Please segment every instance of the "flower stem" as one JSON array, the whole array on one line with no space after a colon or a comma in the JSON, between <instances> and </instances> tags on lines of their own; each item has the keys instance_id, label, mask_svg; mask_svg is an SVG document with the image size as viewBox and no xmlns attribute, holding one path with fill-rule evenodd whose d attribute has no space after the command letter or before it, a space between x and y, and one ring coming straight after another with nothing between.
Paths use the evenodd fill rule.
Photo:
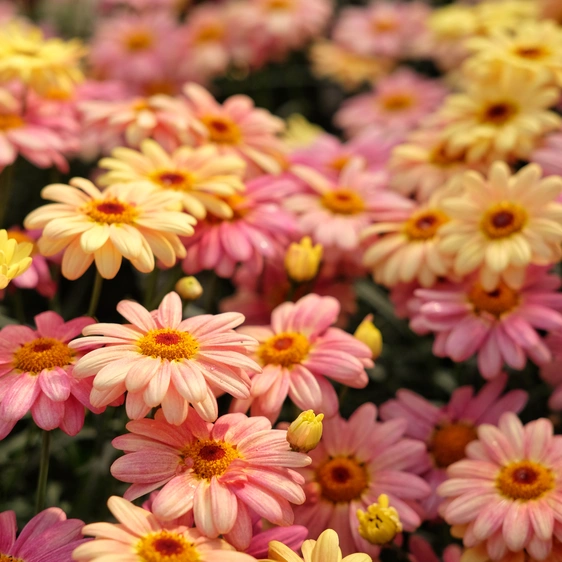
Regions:
<instances>
[{"instance_id":1,"label":"flower stem","mask_svg":"<svg viewBox=\"0 0 562 562\"><path fill-rule=\"evenodd\" d=\"M51 434L50 431L43 430L42 435L42 439L40 463L38 482L37 486L36 507L36 513L40 512L44 508L47 488L49 463Z\"/></svg>"},{"instance_id":2,"label":"flower stem","mask_svg":"<svg viewBox=\"0 0 562 562\"><path fill-rule=\"evenodd\" d=\"M87 316L94 317L97 309L101 293L103 279L100 273L96 269L96 275L93 287L89 306Z\"/></svg>"},{"instance_id":3,"label":"flower stem","mask_svg":"<svg viewBox=\"0 0 562 562\"><path fill-rule=\"evenodd\" d=\"M10 164L3 169L0 173L0 227L5 227L5 216L10 200L13 187L14 168L14 164Z\"/></svg>"},{"instance_id":4,"label":"flower stem","mask_svg":"<svg viewBox=\"0 0 562 562\"><path fill-rule=\"evenodd\" d=\"M152 309L152 303L158 282L159 271L161 271L156 267L149 273L144 297L144 307L150 310Z\"/></svg>"}]
</instances>

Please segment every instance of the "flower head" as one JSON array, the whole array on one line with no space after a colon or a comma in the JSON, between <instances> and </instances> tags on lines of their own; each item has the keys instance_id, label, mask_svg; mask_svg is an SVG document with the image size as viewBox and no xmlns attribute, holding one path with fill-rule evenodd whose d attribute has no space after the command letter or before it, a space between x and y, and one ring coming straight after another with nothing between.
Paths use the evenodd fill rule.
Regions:
<instances>
[{"instance_id":1,"label":"flower head","mask_svg":"<svg viewBox=\"0 0 562 562\"><path fill-rule=\"evenodd\" d=\"M381 494L376 502L368 506L366 511L357 510L357 515L359 522L359 535L372 544L381 545L391 542L397 534L402 531L402 525L398 513L394 507L389 506L389 500L387 494Z\"/></svg>"},{"instance_id":2,"label":"flower head","mask_svg":"<svg viewBox=\"0 0 562 562\"><path fill-rule=\"evenodd\" d=\"M33 243L25 241L19 242L15 238L10 238L7 231L3 229L0 232L0 289L6 288L11 280L26 272L30 267L32 263L32 259L30 255L33 249Z\"/></svg>"}]
</instances>

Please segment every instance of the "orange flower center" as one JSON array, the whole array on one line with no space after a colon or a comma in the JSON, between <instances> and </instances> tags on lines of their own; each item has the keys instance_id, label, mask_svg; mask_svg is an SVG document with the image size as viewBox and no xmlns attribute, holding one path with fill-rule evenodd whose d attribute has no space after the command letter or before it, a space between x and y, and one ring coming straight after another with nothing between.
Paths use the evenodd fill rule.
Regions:
<instances>
[{"instance_id":1,"label":"orange flower center","mask_svg":"<svg viewBox=\"0 0 562 562\"><path fill-rule=\"evenodd\" d=\"M365 210L365 204L360 195L350 189L344 188L337 188L337 189L325 192L322 196L321 202L324 207L337 214L350 215L359 213Z\"/></svg>"},{"instance_id":2,"label":"orange flower center","mask_svg":"<svg viewBox=\"0 0 562 562\"><path fill-rule=\"evenodd\" d=\"M4 131L7 130L21 127L24 125L24 121L19 115L15 114L0 114L0 131Z\"/></svg>"},{"instance_id":3,"label":"orange flower center","mask_svg":"<svg viewBox=\"0 0 562 562\"><path fill-rule=\"evenodd\" d=\"M0 562L23 562L25 561L19 558L16 558L10 555L0 553Z\"/></svg>"},{"instance_id":4,"label":"orange flower center","mask_svg":"<svg viewBox=\"0 0 562 562\"><path fill-rule=\"evenodd\" d=\"M271 337L260 345L257 354L261 361L265 365L272 364L290 368L294 365L302 362L307 356L310 349L310 343L307 337L302 334L295 332L284 332Z\"/></svg>"},{"instance_id":5,"label":"orange flower center","mask_svg":"<svg viewBox=\"0 0 562 562\"><path fill-rule=\"evenodd\" d=\"M13 364L15 369L35 375L39 374L43 369L53 369L56 367L64 367L72 363L74 355L71 349L64 343L54 338L42 337L26 343L16 350L14 354Z\"/></svg>"},{"instance_id":6,"label":"orange flower center","mask_svg":"<svg viewBox=\"0 0 562 562\"><path fill-rule=\"evenodd\" d=\"M445 468L454 463L465 458L465 451L466 445L477 438L477 433L474 426L461 423L447 424L436 429L428 446L428 450L432 456L437 467L441 468Z\"/></svg>"},{"instance_id":7,"label":"orange flower center","mask_svg":"<svg viewBox=\"0 0 562 562\"><path fill-rule=\"evenodd\" d=\"M139 213L134 206L116 199L108 199L106 200L93 200L86 205L84 212L95 222L103 224L132 224Z\"/></svg>"},{"instance_id":8,"label":"orange flower center","mask_svg":"<svg viewBox=\"0 0 562 562\"><path fill-rule=\"evenodd\" d=\"M477 282L473 285L468 294L468 300L473 306L476 313L486 312L498 318L503 314L512 310L519 304L519 294L501 281L496 289L489 292L485 291L481 284Z\"/></svg>"},{"instance_id":9,"label":"orange flower center","mask_svg":"<svg viewBox=\"0 0 562 562\"><path fill-rule=\"evenodd\" d=\"M198 352L199 348L199 344L197 340L187 332L177 330L169 328L163 328L159 329L154 329L149 331L136 342L142 354L150 357L164 359L170 361L181 361L185 359L192 359Z\"/></svg>"},{"instance_id":10,"label":"orange flower center","mask_svg":"<svg viewBox=\"0 0 562 562\"><path fill-rule=\"evenodd\" d=\"M181 451L181 458L184 465L191 469L198 478L210 480L214 476L220 476L227 470L233 460L241 457L235 446L223 441L208 439L196 440Z\"/></svg>"},{"instance_id":11,"label":"orange flower center","mask_svg":"<svg viewBox=\"0 0 562 562\"><path fill-rule=\"evenodd\" d=\"M542 45L535 45L533 46L519 46L515 48L513 52L518 56L528 59L533 60L537 60L548 57L552 53Z\"/></svg>"},{"instance_id":12,"label":"orange flower center","mask_svg":"<svg viewBox=\"0 0 562 562\"><path fill-rule=\"evenodd\" d=\"M502 467L496 479L496 487L503 496L513 500L521 500L525 501L537 499L554 488L555 480L554 476L551 470L540 464L529 460L524 460L511 463Z\"/></svg>"},{"instance_id":13,"label":"orange flower center","mask_svg":"<svg viewBox=\"0 0 562 562\"><path fill-rule=\"evenodd\" d=\"M145 84L142 89L144 94L148 96L152 96L156 95L161 94L172 96L176 94L178 89L177 84L169 80L154 80ZM142 108L145 109L149 106L145 107Z\"/></svg>"},{"instance_id":14,"label":"orange flower center","mask_svg":"<svg viewBox=\"0 0 562 562\"><path fill-rule=\"evenodd\" d=\"M323 497L333 502L349 502L360 497L369 484L368 475L365 466L353 457L338 456L329 459L318 468L316 472L316 480L319 484L321 488L321 492Z\"/></svg>"},{"instance_id":15,"label":"orange flower center","mask_svg":"<svg viewBox=\"0 0 562 562\"><path fill-rule=\"evenodd\" d=\"M383 33L390 32L396 30L399 26L397 19L386 17L388 18L378 18L372 21L371 26L372 30L376 32Z\"/></svg>"},{"instance_id":16,"label":"orange flower center","mask_svg":"<svg viewBox=\"0 0 562 562\"><path fill-rule=\"evenodd\" d=\"M61 88L59 88L52 86L45 92L44 97L51 100L62 101L66 101L70 100L72 96L72 92L70 92Z\"/></svg>"},{"instance_id":17,"label":"orange flower center","mask_svg":"<svg viewBox=\"0 0 562 562\"><path fill-rule=\"evenodd\" d=\"M432 149L428 157L428 162L434 165L442 168L446 168L456 164L464 162L466 156L464 152L450 156L446 151L444 143L439 143L436 147Z\"/></svg>"},{"instance_id":18,"label":"orange flower center","mask_svg":"<svg viewBox=\"0 0 562 562\"><path fill-rule=\"evenodd\" d=\"M519 112L519 108L511 102L495 102L486 106L482 114L481 119L482 122L500 126L505 124L515 116Z\"/></svg>"},{"instance_id":19,"label":"orange flower center","mask_svg":"<svg viewBox=\"0 0 562 562\"><path fill-rule=\"evenodd\" d=\"M291 10L294 5L294 0L267 0L264 7L268 10L274 11Z\"/></svg>"},{"instance_id":20,"label":"orange flower center","mask_svg":"<svg viewBox=\"0 0 562 562\"><path fill-rule=\"evenodd\" d=\"M408 219L404 225L403 231L410 241L422 241L429 240L435 237L440 227L450 220L447 215L441 211L436 209L426 209L415 213Z\"/></svg>"},{"instance_id":21,"label":"orange flower center","mask_svg":"<svg viewBox=\"0 0 562 562\"><path fill-rule=\"evenodd\" d=\"M342 155L337 157L330 162L329 167L339 172L340 171L347 165L351 158L350 156L346 155Z\"/></svg>"},{"instance_id":22,"label":"orange flower center","mask_svg":"<svg viewBox=\"0 0 562 562\"><path fill-rule=\"evenodd\" d=\"M392 112L396 112L405 110L411 108L414 104L414 99L411 95L403 93L397 93L382 97L379 102L385 110Z\"/></svg>"},{"instance_id":23,"label":"orange flower center","mask_svg":"<svg viewBox=\"0 0 562 562\"><path fill-rule=\"evenodd\" d=\"M211 23L206 26L201 28L196 34L194 38L194 44L200 44L210 42L220 41L224 37L225 33L224 26L219 23Z\"/></svg>"},{"instance_id":24,"label":"orange flower center","mask_svg":"<svg viewBox=\"0 0 562 562\"><path fill-rule=\"evenodd\" d=\"M178 191L191 191L194 183L194 178L192 174L182 170L164 170L150 173L150 179L165 189L172 189Z\"/></svg>"},{"instance_id":25,"label":"orange flower center","mask_svg":"<svg viewBox=\"0 0 562 562\"><path fill-rule=\"evenodd\" d=\"M152 34L149 30L136 30L126 36L124 41L127 49L132 52L136 52L148 49L152 46L154 42L154 38Z\"/></svg>"},{"instance_id":26,"label":"orange flower center","mask_svg":"<svg viewBox=\"0 0 562 562\"><path fill-rule=\"evenodd\" d=\"M184 536L176 532L166 530L162 530L157 532L146 535L142 537L136 546L136 551L138 558L141 562L199 562L201 558L193 543L189 542Z\"/></svg>"},{"instance_id":27,"label":"orange flower center","mask_svg":"<svg viewBox=\"0 0 562 562\"><path fill-rule=\"evenodd\" d=\"M228 117L216 115L206 115L201 118L201 120L208 130L210 141L219 144L228 144L235 145L239 143L242 137L240 129L234 121Z\"/></svg>"},{"instance_id":28,"label":"orange flower center","mask_svg":"<svg viewBox=\"0 0 562 562\"><path fill-rule=\"evenodd\" d=\"M137 98L132 101L131 107L133 111L138 112L151 109L149 103L147 102L149 101L144 98Z\"/></svg>"},{"instance_id":29,"label":"orange flower center","mask_svg":"<svg viewBox=\"0 0 562 562\"><path fill-rule=\"evenodd\" d=\"M482 230L488 238L495 239L507 237L513 234L520 232L526 224L528 217L528 213L520 204L504 201L490 206L485 212L480 225Z\"/></svg>"}]
</instances>

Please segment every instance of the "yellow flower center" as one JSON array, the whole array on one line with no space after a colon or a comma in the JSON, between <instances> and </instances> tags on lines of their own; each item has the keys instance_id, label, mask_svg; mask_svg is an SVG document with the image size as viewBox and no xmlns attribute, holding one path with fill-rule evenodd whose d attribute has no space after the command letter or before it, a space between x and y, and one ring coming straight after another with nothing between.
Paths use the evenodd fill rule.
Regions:
<instances>
[{"instance_id":1,"label":"yellow flower center","mask_svg":"<svg viewBox=\"0 0 562 562\"><path fill-rule=\"evenodd\" d=\"M142 537L136 546L136 552L141 562L197 562L201 560L198 552L193 543L189 542L185 537L178 533L166 530L162 530Z\"/></svg>"},{"instance_id":2,"label":"yellow flower center","mask_svg":"<svg viewBox=\"0 0 562 562\"><path fill-rule=\"evenodd\" d=\"M194 178L192 174L182 170L164 170L162 171L155 171L150 174L150 179L164 188L179 191L191 191L194 183Z\"/></svg>"},{"instance_id":3,"label":"yellow flower center","mask_svg":"<svg viewBox=\"0 0 562 562\"><path fill-rule=\"evenodd\" d=\"M132 224L139 213L134 206L114 199L108 199L106 200L95 200L88 203L85 207L84 212L95 222L103 224Z\"/></svg>"},{"instance_id":4,"label":"yellow flower center","mask_svg":"<svg viewBox=\"0 0 562 562\"><path fill-rule=\"evenodd\" d=\"M66 101L70 100L72 96L72 92L66 90L64 89L53 86L48 88L48 90L44 93L44 97L51 100L60 101Z\"/></svg>"},{"instance_id":5,"label":"yellow flower center","mask_svg":"<svg viewBox=\"0 0 562 562\"><path fill-rule=\"evenodd\" d=\"M435 430L428 446L428 450L432 456L436 466L440 468L445 468L454 463L465 458L465 451L466 445L477 438L477 433L475 428L471 425L460 423L442 425Z\"/></svg>"},{"instance_id":6,"label":"yellow flower center","mask_svg":"<svg viewBox=\"0 0 562 562\"><path fill-rule=\"evenodd\" d=\"M476 313L486 312L498 318L503 314L512 310L519 304L519 294L508 286L502 280L497 288L489 292L485 291L481 284L477 282L473 285L468 294L468 300L473 306Z\"/></svg>"},{"instance_id":7,"label":"yellow flower center","mask_svg":"<svg viewBox=\"0 0 562 562\"><path fill-rule=\"evenodd\" d=\"M342 155L337 157L330 162L329 167L339 172L340 171L348 164L351 158L350 156L346 155Z\"/></svg>"},{"instance_id":8,"label":"yellow flower center","mask_svg":"<svg viewBox=\"0 0 562 562\"><path fill-rule=\"evenodd\" d=\"M19 115L15 114L0 114L0 131L4 131L7 130L21 127L24 125L24 121Z\"/></svg>"},{"instance_id":9,"label":"yellow flower center","mask_svg":"<svg viewBox=\"0 0 562 562\"><path fill-rule=\"evenodd\" d=\"M371 27L374 32L384 33L393 31L398 28L398 23L396 19L390 18L379 18L371 21Z\"/></svg>"},{"instance_id":10,"label":"yellow flower center","mask_svg":"<svg viewBox=\"0 0 562 562\"><path fill-rule=\"evenodd\" d=\"M124 41L127 49L132 52L136 52L148 49L152 46L154 42L154 38L152 34L149 30L136 30L126 36Z\"/></svg>"},{"instance_id":11,"label":"yellow flower center","mask_svg":"<svg viewBox=\"0 0 562 562\"><path fill-rule=\"evenodd\" d=\"M198 478L210 480L214 476L220 476L227 470L233 460L241 457L235 446L223 441L207 439L205 440L197 440L182 450L181 454L181 458L184 465L191 469Z\"/></svg>"},{"instance_id":12,"label":"yellow flower center","mask_svg":"<svg viewBox=\"0 0 562 562\"><path fill-rule=\"evenodd\" d=\"M219 23L211 23L206 26L201 28L196 34L194 38L194 44L200 44L210 42L220 41L224 37L225 33L224 26Z\"/></svg>"},{"instance_id":13,"label":"yellow flower center","mask_svg":"<svg viewBox=\"0 0 562 562\"><path fill-rule=\"evenodd\" d=\"M178 89L176 84L171 81L167 80L155 80L147 82L142 89L144 94L148 96L152 96L156 95L161 94L172 96L176 94ZM142 108L144 109L148 108L148 105L146 108Z\"/></svg>"},{"instance_id":14,"label":"yellow flower center","mask_svg":"<svg viewBox=\"0 0 562 562\"><path fill-rule=\"evenodd\" d=\"M414 99L411 95L402 93L398 93L389 95L383 97L379 102L385 110L392 112L396 112L405 110L411 108L414 104Z\"/></svg>"},{"instance_id":15,"label":"yellow flower center","mask_svg":"<svg viewBox=\"0 0 562 562\"><path fill-rule=\"evenodd\" d=\"M132 101L131 108L134 112L139 112L151 109L147 99L143 98L137 98Z\"/></svg>"},{"instance_id":16,"label":"yellow flower center","mask_svg":"<svg viewBox=\"0 0 562 562\"><path fill-rule=\"evenodd\" d=\"M439 210L435 209L426 209L415 213L404 223L403 231L410 241L422 241L429 240L435 237L439 228L449 220L446 214Z\"/></svg>"},{"instance_id":17,"label":"yellow flower center","mask_svg":"<svg viewBox=\"0 0 562 562\"><path fill-rule=\"evenodd\" d=\"M164 359L171 361L181 361L185 359L192 359L197 353L199 349L199 344L197 340L187 332L177 330L169 328L162 328L148 331L145 335L138 340L137 344L142 354L150 357Z\"/></svg>"},{"instance_id":18,"label":"yellow flower center","mask_svg":"<svg viewBox=\"0 0 562 562\"><path fill-rule=\"evenodd\" d=\"M15 369L35 375L40 373L43 369L53 369L56 367L64 367L72 363L74 355L71 349L64 343L54 338L42 337L24 344L14 352L13 364Z\"/></svg>"},{"instance_id":19,"label":"yellow flower center","mask_svg":"<svg viewBox=\"0 0 562 562\"><path fill-rule=\"evenodd\" d=\"M527 222L528 217L528 213L521 205L507 201L491 205L486 211L481 221L480 227L487 237L493 239L504 238L521 231Z\"/></svg>"},{"instance_id":20,"label":"yellow flower center","mask_svg":"<svg viewBox=\"0 0 562 562\"><path fill-rule=\"evenodd\" d=\"M494 125L501 126L505 124L509 121L519 112L519 108L512 102L494 102L486 106L483 111L481 117L482 122Z\"/></svg>"},{"instance_id":21,"label":"yellow flower center","mask_svg":"<svg viewBox=\"0 0 562 562\"><path fill-rule=\"evenodd\" d=\"M465 153L456 154L452 156L448 154L445 147L445 143L440 143L432 149L428 156L428 162L438 167L443 168L447 168L451 166L465 161Z\"/></svg>"},{"instance_id":22,"label":"yellow flower center","mask_svg":"<svg viewBox=\"0 0 562 562\"><path fill-rule=\"evenodd\" d=\"M209 133L209 137L212 142L220 144L230 144L234 145L239 143L242 137L242 134L238 125L233 120L228 117L216 115L206 115L201 118L202 123L206 126Z\"/></svg>"},{"instance_id":23,"label":"yellow flower center","mask_svg":"<svg viewBox=\"0 0 562 562\"><path fill-rule=\"evenodd\" d=\"M285 10L289 10L293 8L294 4L294 0L267 0L265 6L266 10L277 11Z\"/></svg>"},{"instance_id":24,"label":"yellow flower center","mask_svg":"<svg viewBox=\"0 0 562 562\"><path fill-rule=\"evenodd\" d=\"M284 332L271 337L260 345L257 354L261 361L265 365L272 364L290 368L295 364L301 363L307 356L310 349L310 343L307 337L302 334L295 332Z\"/></svg>"},{"instance_id":25,"label":"yellow flower center","mask_svg":"<svg viewBox=\"0 0 562 562\"><path fill-rule=\"evenodd\" d=\"M542 45L535 45L531 46L519 46L514 49L514 54L520 57L532 60L538 60L544 58L546 58L551 55L550 51Z\"/></svg>"},{"instance_id":26,"label":"yellow flower center","mask_svg":"<svg viewBox=\"0 0 562 562\"><path fill-rule=\"evenodd\" d=\"M321 465L316 471L316 480L321 488L321 492L323 497L333 502L349 502L360 497L369 484L368 475L365 466L353 457L337 456L330 459Z\"/></svg>"},{"instance_id":27,"label":"yellow flower center","mask_svg":"<svg viewBox=\"0 0 562 562\"><path fill-rule=\"evenodd\" d=\"M337 214L351 215L359 213L365 210L365 204L360 195L350 189L344 188L339 188L334 190L328 191L322 195L321 202L324 207Z\"/></svg>"},{"instance_id":28,"label":"yellow flower center","mask_svg":"<svg viewBox=\"0 0 562 562\"><path fill-rule=\"evenodd\" d=\"M554 488L555 479L551 470L540 464L529 460L524 460L511 463L503 467L500 471L496 479L496 487L503 496L513 500L521 500L525 501L537 499Z\"/></svg>"},{"instance_id":29,"label":"yellow flower center","mask_svg":"<svg viewBox=\"0 0 562 562\"><path fill-rule=\"evenodd\" d=\"M10 555L0 553L0 562L23 562L25 561L19 558L16 558Z\"/></svg>"}]
</instances>

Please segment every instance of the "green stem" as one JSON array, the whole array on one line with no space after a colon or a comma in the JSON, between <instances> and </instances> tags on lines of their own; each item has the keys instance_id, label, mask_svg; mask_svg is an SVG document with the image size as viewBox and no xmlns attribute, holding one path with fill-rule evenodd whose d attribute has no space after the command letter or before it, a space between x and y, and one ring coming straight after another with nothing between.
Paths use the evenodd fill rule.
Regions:
<instances>
[{"instance_id":1,"label":"green stem","mask_svg":"<svg viewBox=\"0 0 562 562\"><path fill-rule=\"evenodd\" d=\"M158 282L159 270L156 266L148 276L146 289L144 297L144 308L150 309L154 296Z\"/></svg>"},{"instance_id":2,"label":"green stem","mask_svg":"<svg viewBox=\"0 0 562 562\"><path fill-rule=\"evenodd\" d=\"M94 317L97 309L102 289L103 279L99 272L96 269L96 275L93 287L89 306L87 316Z\"/></svg>"},{"instance_id":3,"label":"green stem","mask_svg":"<svg viewBox=\"0 0 562 562\"><path fill-rule=\"evenodd\" d=\"M44 430L42 433L42 440L39 475L37 487L36 506L36 513L40 512L44 508L45 504L48 476L50 450L51 432Z\"/></svg>"},{"instance_id":4,"label":"green stem","mask_svg":"<svg viewBox=\"0 0 562 562\"><path fill-rule=\"evenodd\" d=\"M10 200L13 187L13 180L15 164L12 164L5 167L0 173L0 226L6 226L4 222Z\"/></svg>"}]
</instances>

